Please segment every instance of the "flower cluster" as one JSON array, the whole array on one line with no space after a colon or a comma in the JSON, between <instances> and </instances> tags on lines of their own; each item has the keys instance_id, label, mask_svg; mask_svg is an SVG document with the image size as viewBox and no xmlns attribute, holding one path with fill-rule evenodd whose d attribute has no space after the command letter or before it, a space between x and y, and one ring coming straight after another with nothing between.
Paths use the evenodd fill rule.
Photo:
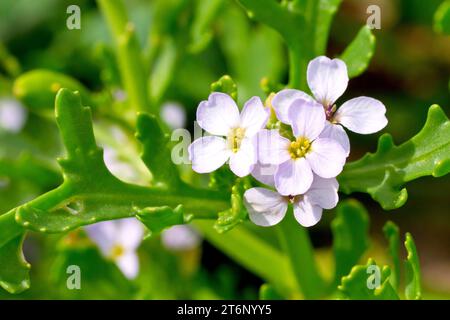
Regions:
<instances>
[{"instance_id":1,"label":"flower cluster","mask_svg":"<svg viewBox=\"0 0 450 320\"><path fill-rule=\"evenodd\" d=\"M251 221L260 226L272 226L281 221L288 209L288 205L292 204L295 217L300 224L307 227L316 224L322 216L322 210L334 208L338 201L338 184L336 177L342 170L350 151L350 141L343 127L357 133L366 134L377 132L386 126L385 107L380 101L367 97L360 97L349 100L337 109L335 102L346 90L348 83L347 67L342 60L321 56L311 61L308 66L307 79L313 97L299 90L287 89L278 92L271 100L268 107L264 106L259 98L253 97L245 105L241 113L233 100L228 95L221 93L212 93L207 101L200 103L197 112L197 120L200 126L210 134L193 142L188 150L193 170L200 173L212 172L228 161L232 172L241 178L249 174L273 190L258 187L247 190L244 195L246 207ZM271 112L272 107L279 122L278 129L265 129Z\"/></svg>"}]
</instances>

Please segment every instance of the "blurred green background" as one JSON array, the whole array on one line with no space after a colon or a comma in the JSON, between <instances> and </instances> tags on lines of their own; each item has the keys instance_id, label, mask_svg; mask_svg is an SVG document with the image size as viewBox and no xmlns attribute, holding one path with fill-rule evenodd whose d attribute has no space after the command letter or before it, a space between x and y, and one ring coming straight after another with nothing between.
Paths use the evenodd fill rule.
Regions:
<instances>
[{"instance_id":1,"label":"blurred green background","mask_svg":"<svg viewBox=\"0 0 450 320\"><path fill-rule=\"evenodd\" d=\"M125 2L131 19L135 25L140 43L145 51L145 58L155 64L157 72L152 81L159 90L152 99L159 104L174 100L186 109L188 127L191 131L197 104L208 96L211 83L225 74L231 75L238 85L238 97L241 102L254 95L265 96L260 84L263 77L275 82L287 83L287 49L276 32L250 20L235 0L164 0L144 1L130 0ZM129 283L111 262L104 261L81 231L65 236L45 236L31 234L25 244L25 255L32 265L32 289L14 298L191 298L257 298L262 281L238 265L205 241L199 246L186 250L172 250L165 248L157 237L145 241L139 250L142 271L135 281ZM344 0L332 26L327 54L331 57L340 54L367 19L366 9L371 3L381 6L381 29L374 31L377 41L376 51L369 68L363 75L350 81L349 88L343 98L365 95L379 99L386 105L389 125L383 130L392 134L397 144L411 138L423 126L429 106L438 103L449 115L450 38L433 32L433 16L442 0ZM94 93L98 102L122 89L112 54L113 44L107 27L94 1L28 0L0 0L0 97L14 97L13 82L20 74L35 69L47 69L67 74L78 80ZM396 222L402 231L410 231L414 236L420 257L426 298L450 298L450 178L438 179L427 177L409 184L409 199L402 208L387 213L366 194L351 195L364 203L370 214L373 240L369 253L383 262L385 244L381 229L387 219ZM29 108L26 124L20 134L2 133L0 140L0 159L20 159L19 165L38 165L49 172L45 179L23 175L12 177L0 171L0 212L4 212L52 188L60 182L55 158L62 153L56 126L48 115ZM330 269L329 260L331 239L330 222L334 214L329 211L318 225L310 229L313 242L318 249L321 268L326 272ZM65 286L66 273L65 264L78 260L84 271L87 289L70 291ZM353 145L350 160L358 159L367 152L375 150L378 135L362 136L349 134ZM66 29L67 6L76 3L81 9L81 30ZM202 15L206 3L215 7L211 16ZM4 291L0 290L0 298L12 298Z\"/></svg>"}]
</instances>

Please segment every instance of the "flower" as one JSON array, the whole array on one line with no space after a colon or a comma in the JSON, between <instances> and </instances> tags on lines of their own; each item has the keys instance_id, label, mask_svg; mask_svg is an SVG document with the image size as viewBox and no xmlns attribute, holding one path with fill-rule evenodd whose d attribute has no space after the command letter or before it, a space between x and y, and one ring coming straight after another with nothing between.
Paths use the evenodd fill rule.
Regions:
<instances>
[{"instance_id":1,"label":"flower","mask_svg":"<svg viewBox=\"0 0 450 320\"><path fill-rule=\"evenodd\" d=\"M27 112L20 102L14 99L6 98L2 98L0 101L0 128L13 133L17 133L21 131L25 124L27 116Z\"/></svg>"},{"instance_id":2,"label":"flower","mask_svg":"<svg viewBox=\"0 0 450 320\"><path fill-rule=\"evenodd\" d=\"M263 164L271 164L277 166L274 177L275 187L282 196L293 196L305 193L310 187L313 181L313 172L323 178L334 178L341 172L346 158L345 152L339 143L332 139L320 137L326 123L324 109L315 102L302 99L298 99L293 101L289 109L289 121L292 125L293 133L296 139L292 141L280 135L278 130L261 130L258 136L258 159Z\"/></svg>"},{"instance_id":3,"label":"flower","mask_svg":"<svg viewBox=\"0 0 450 320\"><path fill-rule=\"evenodd\" d=\"M219 168L228 160L232 172L240 177L246 176L251 172L256 160L256 154L253 139L259 131L266 125L270 111L264 107L259 97L254 97L246 102L240 115L237 105L231 97L223 93L216 92L209 95L208 101L202 101L197 110L197 120L201 128L213 135L203 137L196 140L189 146L189 157L192 162L192 166L193 170L199 173L206 173L211 172Z\"/></svg>"},{"instance_id":4,"label":"flower","mask_svg":"<svg viewBox=\"0 0 450 320\"><path fill-rule=\"evenodd\" d=\"M345 92L349 80L347 72L347 67L344 61L337 59L332 60L324 56L321 56L314 59L309 63L307 71L307 81L316 101L323 106L328 122L324 130L320 136L337 140L342 145L348 157L350 150L350 144L348 136L342 126L356 133L365 134L369 134L377 132L381 130L386 126L388 121L385 115L386 109L382 102L373 98L363 96L352 99L346 102L337 108L335 104L336 100ZM290 119L288 113L290 105L297 99L301 99L309 101L315 100L307 94L301 91L292 89L286 89L277 93L272 102L276 113L279 120L290 125Z\"/></svg>"},{"instance_id":5,"label":"flower","mask_svg":"<svg viewBox=\"0 0 450 320\"><path fill-rule=\"evenodd\" d=\"M278 193L265 188L258 187L249 189L244 193L244 204L247 209L250 220L257 225L266 227L276 225L283 219L286 214L289 204L293 204L293 210L295 218L302 226L307 227L313 226L320 221L323 209L332 209L338 204L338 183L335 178L325 179L315 175L311 186L307 192L301 195L291 196L283 196Z\"/></svg>"},{"instance_id":6,"label":"flower","mask_svg":"<svg viewBox=\"0 0 450 320\"><path fill-rule=\"evenodd\" d=\"M106 221L85 227L86 232L93 242L97 244L103 256L114 261L125 276L130 279L134 279L138 275L139 269L139 260L136 252L142 240L144 232L144 229L140 222L133 218L128 218L119 220Z\"/></svg>"},{"instance_id":7,"label":"flower","mask_svg":"<svg viewBox=\"0 0 450 320\"><path fill-rule=\"evenodd\" d=\"M172 129L176 129L185 127L186 123L186 113L182 105L176 102L172 102L168 101L162 105L160 115L164 122Z\"/></svg>"},{"instance_id":8,"label":"flower","mask_svg":"<svg viewBox=\"0 0 450 320\"><path fill-rule=\"evenodd\" d=\"M164 230L161 234L161 240L163 245L168 249L179 251L183 251L195 249L199 246L201 241L201 237L196 230L189 226L185 225L176 225Z\"/></svg>"}]
</instances>

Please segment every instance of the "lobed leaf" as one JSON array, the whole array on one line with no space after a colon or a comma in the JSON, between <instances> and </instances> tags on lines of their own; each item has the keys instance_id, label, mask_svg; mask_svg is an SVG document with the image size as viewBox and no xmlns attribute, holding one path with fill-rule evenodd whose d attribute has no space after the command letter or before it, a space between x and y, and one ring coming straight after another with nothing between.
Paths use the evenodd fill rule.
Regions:
<instances>
[{"instance_id":1,"label":"lobed leaf","mask_svg":"<svg viewBox=\"0 0 450 320\"><path fill-rule=\"evenodd\" d=\"M399 298L395 290L391 285L389 280L390 274L390 269L387 265L380 268L373 259L369 259L366 265L358 265L353 267L349 275L342 277L341 284L338 289L346 298L354 300L398 300ZM374 284L376 280L372 277L379 276L375 273L371 274L370 266L375 266L375 268L379 268L380 272L379 274L380 278L379 287L373 288L368 284Z\"/></svg>"},{"instance_id":2,"label":"lobed leaf","mask_svg":"<svg viewBox=\"0 0 450 320\"><path fill-rule=\"evenodd\" d=\"M367 68L374 54L375 50L376 39L369 27L365 24L360 30L355 38L348 46L345 50L340 57L347 65L348 73L349 77L352 78L356 77L363 73Z\"/></svg>"},{"instance_id":3,"label":"lobed leaf","mask_svg":"<svg viewBox=\"0 0 450 320\"><path fill-rule=\"evenodd\" d=\"M421 299L422 294L421 283L421 276L420 265L417 250L413 239L411 234L407 232L406 236L405 243L404 242L407 251L406 268L406 280L405 295L407 299L415 299L413 300Z\"/></svg>"},{"instance_id":4,"label":"lobed leaf","mask_svg":"<svg viewBox=\"0 0 450 320\"><path fill-rule=\"evenodd\" d=\"M333 236L333 249L335 260L335 284L338 284L341 278L349 272L354 265L358 263L362 256L369 246L369 219L367 211L360 203L355 200L348 200L339 204L336 211L336 216L331 225Z\"/></svg>"},{"instance_id":5,"label":"lobed leaf","mask_svg":"<svg viewBox=\"0 0 450 320\"><path fill-rule=\"evenodd\" d=\"M389 221L384 225L383 230L384 234L388 241L389 245L389 255L392 260L394 267L391 274L390 279L391 284L397 291L400 283L400 260L399 256L400 246L399 227L391 221Z\"/></svg>"},{"instance_id":6,"label":"lobed leaf","mask_svg":"<svg viewBox=\"0 0 450 320\"><path fill-rule=\"evenodd\" d=\"M429 108L427 120L421 131L408 141L399 146L395 146L391 136L387 134L380 137L377 152L369 153L359 160L346 164L343 172L338 178L340 185L341 191L348 194L354 192L365 192L370 194L374 200L378 201L385 210L395 209L403 205L407 199L407 191L404 185L408 182L423 176L431 175L435 177L440 177L450 172L450 122L445 114L439 106L434 105Z\"/></svg>"},{"instance_id":7,"label":"lobed leaf","mask_svg":"<svg viewBox=\"0 0 450 320\"><path fill-rule=\"evenodd\" d=\"M450 0L446 0L441 4L435 13L434 20L434 28L436 32L447 35L450 35Z\"/></svg>"},{"instance_id":8,"label":"lobed leaf","mask_svg":"<svg viewBox=\"0 0 450 320\"><path fill-rule=\"evenodd\" d=\"M22 252L22 246L24 238L23 233L4 244L0 246L0 286L10 293L17 294L29 288L30 284L29 276L30 264L26 262Z\"/></svg>"},{"instance_id":9,"label":"lobed leaf","mask_svg":"<svg viewBox=\"0 0 450 320\"><path fill-rule=\"evenodd\" d=\"M184 224L189 222L191 216L184 214L182 204L173 209L166 206L154 208L145 208L141 210L138 209L136 216L149 230L151 234L160 232L165 229L175 225Z\"/></svg>"}]
</instances>

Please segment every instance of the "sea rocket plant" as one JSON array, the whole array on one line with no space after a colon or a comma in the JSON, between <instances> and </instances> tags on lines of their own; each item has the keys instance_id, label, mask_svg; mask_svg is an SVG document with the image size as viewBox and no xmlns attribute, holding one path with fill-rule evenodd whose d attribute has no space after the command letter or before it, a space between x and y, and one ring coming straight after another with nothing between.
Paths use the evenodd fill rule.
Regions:
<instances>
[{"instance_id":1,"label":"sea rocket plant","mask_svg":"<svg viewBox=\"0 0 450 320\"><path fill-rule=\"evenodd\" d=\"M339 143L332 139L319 137L325 126L325 114L322 108L313 102L302 99L298 99L293 101L289 109L288 116L296 140L292 141L280 135L278 130L262 130L258 135L258 160L263 164L270 164L278 166L274 175L276 189L282 196L293 196L306 193L313 182L313 172L323 178L335 178L342 170L346 156L345 152Z\"/></svg>"},{"instance_id":2,"label":"sea rocket plant","mask_svg":"<svg viewBox=\"0 0 450 320\"><path fill-rule=\"evenodd\" d=\"M137 220L132 218L102 222L88 226L85 229L91 240L97 244L103 256L114 261L125 276L130 279L134 279L138 275L139 269L139 260L136 251L142 241L144 233L144 229L141 223Z\"/></svg>"},{"instance_id":3,"label":"sea rocket plant","mask_svg":"<svg viewBox=\"0 0 450 320\"><path fill-rule=\"evenodd\" d=\"M348 156L350 149L350 144L348 136L342 126L356 133L365 134L369 134L377 132L383 129L387 124L387 119L385 116L386 108L380 101L373 98L363 96L351 99L338 108L335 103L338 98L342 96L346 89L349 81L346 64L341 59L330 59L324 56L321 56L314 59L309 63L307 71L307 78L308 84L315 98L313 98L303 91L291 89L286 89L279 92L272 101L273 106L279 120L287 124L291 124L291 120L288 114L290 105L297 99L302 99L307 101L318 103L323 106L326 114L327 124L320 136L335 139L341 144Z\"/></svg>"},{"instance_id":4,"label":"sea rocket plant","mask_svg":"<svg viewBox=\"0 0 450 320\"><path fill-rule=\"evenodd\" d=\"M269 115L269 110L264 107L259 97L254 97L246 102L240 115L237 105L231 97L223 93L213 92L206 101L201 102L197 110L197 119L199 126L212 135L203 137L196 140L189 146L189 157L192 162L192 166L193 170L199 173L206 173L211 172L219 168L229 159L230 170L239 177L243 177L249 174L252 170L257 160L255 151L254 138L260 129L264 128L267 122Z\"/></svg>"},{"instance_id":5,"label":"sea rocket plant","mask_svg":"<svg viewBox=\"0 0 450 320\"><path fill-rule=\"evenodd\" d=\"M283 196L276 192L260 187L248 189L244 194L244 204L248 211L250 220L257 225L266 227L278 224L284 217L287 211L289 203L293 205L293 210L295 218L302 226L307 227L313 226L320 221L323 209L332 209L338 204L338 184L336 178L324 179L315 175L312 185L305 194L293 196Z\"/></svg>"}]
</instances>

